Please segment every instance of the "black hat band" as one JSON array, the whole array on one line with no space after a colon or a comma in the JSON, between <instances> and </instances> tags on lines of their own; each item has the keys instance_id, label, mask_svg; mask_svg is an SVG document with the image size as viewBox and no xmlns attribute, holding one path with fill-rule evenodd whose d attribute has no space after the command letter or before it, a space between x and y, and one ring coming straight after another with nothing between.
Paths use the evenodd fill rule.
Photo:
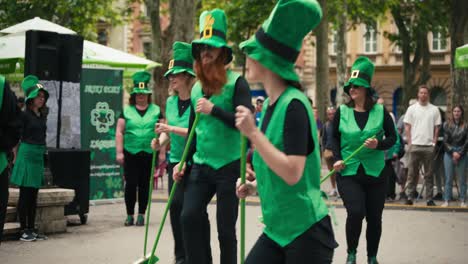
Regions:
<instances>
[{"instance_id":1,"label":"black hat band","mask_svg":"<svg viewBox=\"0 0 468 264\"><path fill-rule=\"evenodd\" d=\"M174 60L174 62L172 66L175 67L180 67L193 69L191 68L193 67L192 63L186 62L187 61L178 60Z\"/></svg>"},{"instance_id":2,"label":"black hat band","mask_svg":"<svg viewBox=\"0 0 468 264\"><path fill-rule=\"evenodd\" d=\"M256 32L255 36L258 42L267 49L269 50L275 54L292 63L295 63L296 60L299 55L299 51L296 50L280 42L279 42L270 36L265 32L264 32L263 28L261 28Z\"/></svg>"}]
</instances>

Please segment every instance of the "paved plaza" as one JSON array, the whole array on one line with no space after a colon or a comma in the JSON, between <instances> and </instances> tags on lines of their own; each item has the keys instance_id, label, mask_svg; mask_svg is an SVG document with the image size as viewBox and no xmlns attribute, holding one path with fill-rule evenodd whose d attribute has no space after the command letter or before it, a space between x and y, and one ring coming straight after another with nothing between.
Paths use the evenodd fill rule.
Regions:
<instances>
[{"instance_id":1,"label":"paved plaza","mask_svg":"<svg viewBox=\"0 0 468 264\"><path fill-rule=\"evenodd\" d=\"M88 224L84 226L69 226L67 233L50 235L49 240L32 242L6 241L0 247L0 259L2 264L64 263L71 264L130 264L142 255L143 246L144 228L140 227L124 227L125 209L124 203L119 202L114 204L107 204L91 206ZM465 264L468 258L468 213L464 212L397 210L385 210L383 217L383 234L379 254L379 259L382 264L394 263L455 264ZM254 204L247 206L247 222L246 247L248 252L261 232L262 226L257 219L261 214L260 206ZM335 252L334 263L344 263L346 256L345 225L346 209L336 208L336 214L339 224L335 228L336 239L340 245ZM169 222L167 220L157 252L161 264L173 264L173 241ZM164 207L164 203L153 202L150 230L150 246L152 246L155 235ZM212 246L215 263L219 263L219 252L216 233L215 204L210 204L209 209L212 233ZM358 263L365 263L365 235L363 232L358 252Z\"/></svg>"}]
</instances>

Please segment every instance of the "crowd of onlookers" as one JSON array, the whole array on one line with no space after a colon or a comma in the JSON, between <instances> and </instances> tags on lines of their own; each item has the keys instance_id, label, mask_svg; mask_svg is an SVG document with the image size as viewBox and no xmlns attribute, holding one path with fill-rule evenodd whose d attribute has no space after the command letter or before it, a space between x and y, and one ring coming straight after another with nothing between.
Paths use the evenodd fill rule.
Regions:
<instances>
[{"instance_id":1,"label":"crowd of onlookers","mask_svg":"<svg viewBox=\"0 0 468 264\"><path fill-rule=\"evenodd\" d=\"M465 119L463 106L453 105L447 114L440 108L430 103L430 92L427 86L421 85L418 90L417 99L410 99L408 109L397 120L391 112L399 137L394 147L386 151L385 171L388 181L387 202L399 201L407 205L413 205L415 201L423 199L429 207L437 204L433 201L440 201L440 206L447 207L453 201L458 199L459 203L452 203L466 208L466 175L468 171L468 160L466 154L468 150L468 125ZM319 118L315 106L314 111L319 132L322 158L328 169L332 171L334 160L332 149L332 122L337 108L331 106L326 109L326 121L322 122ZM337 189L335 175L330 176L331 189L327 191L329 196L340 196ZM259 118L264 98L259 96L256 100L257 118ZM377 103L384 104L384 100L376 97ZM418 182L422 185L418 190Z\"/></svg>"}]
</instances>

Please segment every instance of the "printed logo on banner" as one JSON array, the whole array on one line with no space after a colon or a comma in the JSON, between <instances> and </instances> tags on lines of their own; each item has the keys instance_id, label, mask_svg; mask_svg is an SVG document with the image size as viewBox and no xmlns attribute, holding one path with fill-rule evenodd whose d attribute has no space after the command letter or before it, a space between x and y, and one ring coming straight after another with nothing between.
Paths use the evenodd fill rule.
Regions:
<instances>
[{"instance_id":1,"label":"printed logo on banner","mask_svg":"<svg viewBox=\"0 0 468 264\"><path fill-rule=\"evenodd\" d=\"M97 102L96 105L95 110L94 108L91 112L91 124L96 127L96 131L99 133L105 133L109 132L110 127L115 124L115 114L113 110L109 108L109 104L106 102Z\"/></svg>"}]
</instances>

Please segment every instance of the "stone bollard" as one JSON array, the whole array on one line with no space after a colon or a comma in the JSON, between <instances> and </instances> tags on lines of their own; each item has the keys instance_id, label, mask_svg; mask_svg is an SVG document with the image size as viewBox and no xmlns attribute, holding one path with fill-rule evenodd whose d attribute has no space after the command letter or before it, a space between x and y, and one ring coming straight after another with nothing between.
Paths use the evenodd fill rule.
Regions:
<instances>
[{"instance_id":1,"label":"stone bollard","mask_svg":"<svg viewBox=\"0 0 468 264\"><path fill-rule=\"evenodd\" d=\"M36 225L39 231L39 232L48 234L53 233L59 233L66 232L67 228L67 220L64 214L64 207L72 201L75 195L75 191L73 189L53 188L47 189L40 189L38 195L36 217ZM11 206L17 207L19 195L19 188L9 188L9 198L8 205Z\"/></svg>"}]
</instances>

